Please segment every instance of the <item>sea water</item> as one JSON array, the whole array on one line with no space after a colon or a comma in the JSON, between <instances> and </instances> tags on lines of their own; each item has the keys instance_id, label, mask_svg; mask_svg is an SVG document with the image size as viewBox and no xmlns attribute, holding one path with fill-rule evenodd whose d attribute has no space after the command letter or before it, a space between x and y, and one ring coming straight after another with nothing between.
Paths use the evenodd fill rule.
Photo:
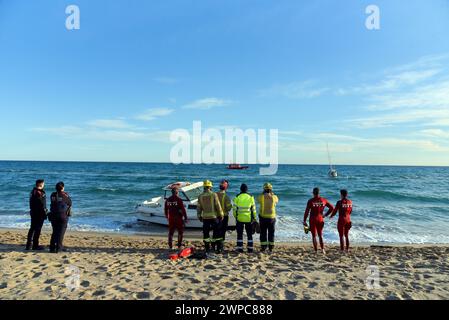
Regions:
<instances>
[{"instance_id":1,"label":"sea water","mask_svg":"<svg viewBox=\"0 0 449 320\"><path fill-rule=\"evenodd\" d=\"M261 193L264 182L271 182L280 200L278 207L277 239L284 241L300 241L309 240L310 235L304 235L302 224L305 207L314 187L320 187L322 195L334 204L339 200L339 190L345 187L354 203L351 236L353 242L362 243L449 243L449 167L353 166L338 166L339 177L335 179L327 177L328 166L310 165L280 165L277 174L273 176L259 176L259 166L253 165L247 170L228 170L225 165L176 165L164 163L121 163L29 162L1 161L0 166L0 227L27 228L29 224L28 198L36 179L45 179L48 198L56 183L62 180L73 201L73 215L68 230L118 232L151 232L151 226L138 224L134 210L137 204L143 200L162 195L162 187L177 181L199 182L210 178L217 189L220 179L228 179L230 183L229 193L232 197L237 194L241 183L247 183L250 193L256 196ZM339 242L335 218L325 222L324 235L327 242Z\"/></svg>"}]
</instances>

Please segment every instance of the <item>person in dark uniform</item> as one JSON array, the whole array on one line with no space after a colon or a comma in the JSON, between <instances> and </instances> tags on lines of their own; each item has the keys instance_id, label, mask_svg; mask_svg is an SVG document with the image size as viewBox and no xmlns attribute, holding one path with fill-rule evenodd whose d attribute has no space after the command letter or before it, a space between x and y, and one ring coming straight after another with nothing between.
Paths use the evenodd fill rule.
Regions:
<instances>
[{"instance_id":1,"label":"person in dark uniform","mask_svg":"<svg viewBox=\"0 0 449 320\"><path fill-rule=\"evenodd\" d=\"M50 245L50 253L57 253L61 251L64 251L63 246L63 241L69 219L71 215L71 211L72 203L70 196L64 191L64 182L59 182L56 186L56 191L51 196L51 204L49 218L51 222L53 231L51 236Z\"/></svg>"},{"instance_id":2,"label":"person in dark uniform","mask_svg":"<svg viewBox=\"0 0 449 320\"><path fill-rule=\"evenodd\" d=\"M44 180L37 180L34 189L31 191L29 201L31 221L31 225L28 233L26 246L26 250L42 250L45 249L41 246L39 246L39 240L41 232L44 222L47 218L46 194L44 190L45 184Z\"/></svg>"}]
</instances>

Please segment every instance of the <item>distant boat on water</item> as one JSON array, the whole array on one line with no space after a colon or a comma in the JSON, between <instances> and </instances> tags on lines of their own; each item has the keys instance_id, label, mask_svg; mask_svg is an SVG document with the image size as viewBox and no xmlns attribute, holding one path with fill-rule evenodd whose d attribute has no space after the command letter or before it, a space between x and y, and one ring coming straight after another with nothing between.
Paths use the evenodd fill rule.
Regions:
<instances>
[{"instance_id":1,"label":"distant boat on water","mask_svg":"<svg viewBox=\"0 0 449 320\"><path fill-rule=\"evenodd\" d=\"M327 144L327 150L329 163L329 167L330 167L328 172L328 176L332 178L336 178L338 177L338 173L336 169L333 166L331 161L331 157L330 155L328 143Z\"/></svg>"},{"instance_id":2,"label":"distant boat on water","mask_svg":"<svg viewBox=\"0 0 449 320\"><path fill-rule=\"evenodd\" d=\"M227 169L232 170L242 170L247 169L250 167L248 166L242 166L239 164L229 164L227 167Z\"/></svg>"}]
</instances>

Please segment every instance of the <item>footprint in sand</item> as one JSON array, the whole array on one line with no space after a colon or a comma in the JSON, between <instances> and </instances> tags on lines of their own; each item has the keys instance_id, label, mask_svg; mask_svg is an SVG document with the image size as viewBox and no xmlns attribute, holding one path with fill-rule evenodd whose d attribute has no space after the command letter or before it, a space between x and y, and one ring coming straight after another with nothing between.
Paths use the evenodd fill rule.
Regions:
<instances>
[{"instance_id":1,"label":"footprint in sand","mask_svg":"<svg viewBox=\"0 0 449 320\"><path fill-rule=\"evenodd\" d=\"M52 278L51 279L47 279L44 283L46 284L50 284L55 282L57 280Z\"/></svg>"},{"instance_id":2,"label":"footprint in sand","mask_svg":"<svg viewBox=\"0 0 449 320\"><path fill-rule=\"evenodd\" d=\"M0 284L0 289L6 289L8 285L6 282Z\"/></svg>"},{"instance_id":3,"label":"footprint in sand","mask_svg":"<svg viewBox=\"0 0 449 320\"><path fill-rule=\"evenodd\" d=\"M42 274L42 272L37 272L31 277L34 279L40 277Z\"/></svg>"},{"instance_id":4,"label":"footprint in sand","mask_svg":"<svg viewBox=\"0 0 449 320\"><path fill-rule=\"evenodd\" d=\"M90 286L90 282L86 280L83 281L79 284L83 287L86 288Z\"/></svg>"},{"instance_id":5,"label":"footprint in sand","mask_svg":"<svg viewBox=\"0 0 449 320\"><path fill-rule=\"evenodd\" d=\"M309 288L314 288L319 284L316 282L311 282L308 287Z\"/></svg>"},{"instance_id":6,"label":"footprint in sand","mask_svg":"<svg viewBox=\"0 0 449 320\"><path fill-rule=\"evenodd\" d=\"M106 291L104 290L99 290L95 291L92 295L98 297L96 296L101 296L106 294Z\"/></svg>"},{"instance_id":7,"label":"footprint in sand","mask_svg":"<svg viewBox=\"0 0 449 320\"><path fill-rule=\"evenodd\" d=\"M209 270L215 270L216 268L217 267L211 264L208 264L204 266L204 269Z\"/></svg>"},{"instance_id":8,"label":"footprint in sand","mask_svg":"<svg viewBox=\"0 0 449 320\"><path fill-rule=\"evenodd\" d=\"M140 292L136 294L135 295L137 299L148 299L150 298L150 294L147 292Z\"/></svg>"},{"instance_id":9,"label":"footprint in sand","mask_svg":"<svg viewBox=\"0 0 449 320\"><path fill-rule=\"evenodd\" d=\"M285 290L284 294L286 299L289 300L295 300L297 298L297 294L291 291L287 290Z\"/></svg>"}]
</instances>

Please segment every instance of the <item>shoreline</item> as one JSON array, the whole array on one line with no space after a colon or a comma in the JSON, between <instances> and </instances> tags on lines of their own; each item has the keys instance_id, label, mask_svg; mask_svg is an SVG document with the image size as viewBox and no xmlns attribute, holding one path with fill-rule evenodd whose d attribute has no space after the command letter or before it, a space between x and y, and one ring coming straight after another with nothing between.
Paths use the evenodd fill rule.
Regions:
<instances>
[{"instance_id":1,"label":"shoreline","mask_svg":"<svg viewBox=\"0 0 449 320\"><path fill-rule=\"evenodd\" d=\"M167 234L160 232L141 232L137 231L133 232L125 232L87 231L70 230L68 229L65 235L72 234L70 235L89 236L106 236L118 238L134 238L142 240L150 238L161 240L167 240ZM449 243L388 243L386 242L382 243L378 242L368 243L357 243L351 242L351 248L360 247L413 247L417 248L430 247L449 247ZM194 234L194 232L198 233L202 231L185 230L183 239L193 241L201 241L203 235L199 234ZM276 245L289 246L302 246L311 245L311 240L309 241L276 241ZM29 229L19 228L0 227L0 233L5 232L20 232L24 233L24 237L26 237L26 233ZM235 243L235 232L232 232L227 238L227 243L231 245ZM328 247L339 246L338 243L325 242L325 246ZM42 233L51 233L51 227L48 226L42 229ZM254 243L256 248L258 245L258 236L256 234ZM176 232L175 234L174 240L176 237Z\"/></svg>"},{"instance_id":2,"label":"shoreline","mask_svg":"<svg viewBox=\"0 0 449 320\"><path fill-rule=\"evenodd\" d=\"M225 246L225 253L213 259L195 256L187 259L170 260L165 236L126 235L82 232L68 232L64 242L69 251L51 255L48 251L24 251L26 230L12 230L0 229L0 300L66 300L206 300L210 299L231 300L329 300L340 299L344 300L437 299L449 299L449 245L370 246L354 245L348 254L340 252L339 246L327 245L327 255L314 253L311 243L277 244L273 254L261 253L257 243L253 254L235 252L235 243L229 240ZM202 248L202 241L188 238L185 245ZM46 245L49 240L50 232L44 231L41 237L41 244ZM375 286L370 286L372 274L371 268L375 268Z\"/></svg>"}]
</instances>

